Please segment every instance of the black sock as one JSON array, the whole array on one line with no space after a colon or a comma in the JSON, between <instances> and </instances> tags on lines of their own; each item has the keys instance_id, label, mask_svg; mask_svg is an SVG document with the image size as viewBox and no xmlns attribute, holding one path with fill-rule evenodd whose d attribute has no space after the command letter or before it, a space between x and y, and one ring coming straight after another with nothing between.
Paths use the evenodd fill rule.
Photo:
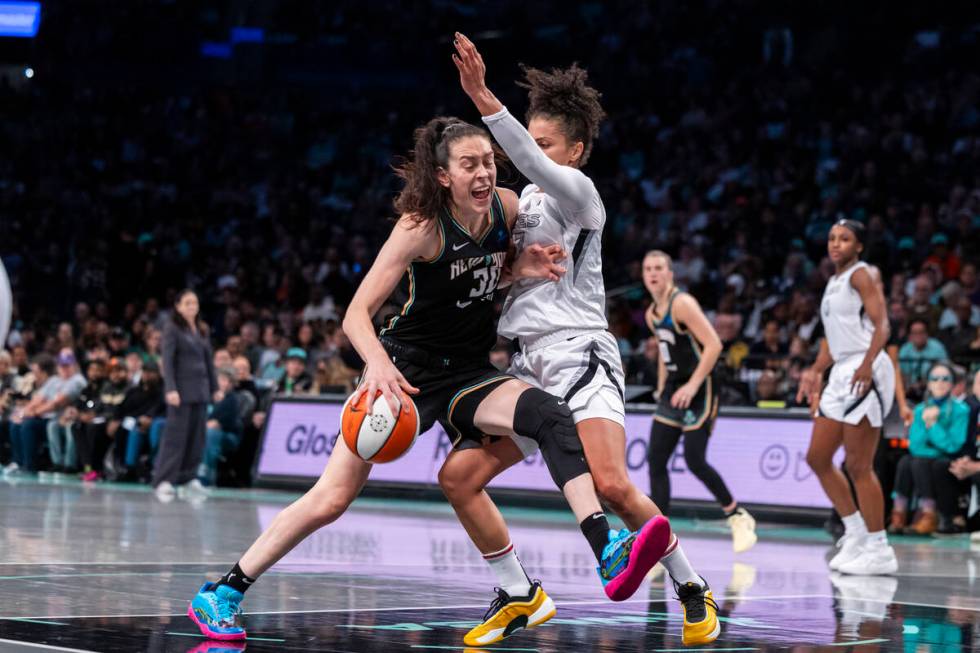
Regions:
<instances>
[{"instance_id":1,"label":"black sock","mask_svg":"<svg viewBox=\"0 0 980 653\"><path fill-rule=\"evenodd\" d=\"M580 527L587 540L592 548L597 560L601 562L602 554L603 550L608 543L608 533L610 529L606 516L603 512L597 512L588 517L580 523Z\"/></svg>"},{"instance_id":2,"label":"black sock","mask_svg":"<svg viewBox=\"0 0 980 653\"><path fill-rule=\"evenodd\" d=\"M237 562L234 567L227 574L217 581L215 585L227 585L244 594L250 586L257 580L244 574Z\"/></svg>"},{"instance_id":3,"label":"black sock","mask_svg":"<svg viewBox=\"0 0 980 653\"><path fill-rule=\"evenodd\" d=\"M734 507L730 510L723 510L724 513L726 518L730 517L739 512L740 510L740 506L736 503Z\"/></svg>"}]
</instances>

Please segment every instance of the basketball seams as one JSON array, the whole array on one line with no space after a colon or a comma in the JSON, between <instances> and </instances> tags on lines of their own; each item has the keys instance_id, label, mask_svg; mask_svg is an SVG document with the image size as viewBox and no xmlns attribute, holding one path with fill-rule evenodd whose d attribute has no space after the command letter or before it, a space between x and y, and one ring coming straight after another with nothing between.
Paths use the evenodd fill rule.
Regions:
<instances>
[{"instance_id":1,"label":"basketball seams","mask_svg":"<svg viewBox=\"0 0 980 653\"><path fill-rule=\"evenodd\" d=\"M419 435L420 421L417 408L411 398L402 396L402 403L396 415L392 415L389 405L380 394L375 399L374 411L369 416L365 408L366 396L362 396L359 410L352 410L350 406L350 396L345 403L342 414L341 425L342 436L349 449L366 462L375 463L391 462L407 453ZM386 429L373 427L371 419L384 421L384 426L393 423L388 433L381 439L381 433Z\"/></svg>"}]
</instances>

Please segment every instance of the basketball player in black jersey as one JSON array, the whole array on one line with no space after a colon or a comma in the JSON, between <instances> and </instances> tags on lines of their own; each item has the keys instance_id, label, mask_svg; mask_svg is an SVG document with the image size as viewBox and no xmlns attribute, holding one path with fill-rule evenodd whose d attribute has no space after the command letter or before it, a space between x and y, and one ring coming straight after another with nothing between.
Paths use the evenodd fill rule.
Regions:
<instances>
[{"instance_id":1,"label":"basketball player in black jersey","mask_svg":"<svg viewBox=\"0 0 980 653\"><path fill-rule=\"evenodd\" d=\"M416 131L412 157L397 171L406 183L394 205L401 215L350 304L343 327L367 365L354 399L383 395L396 415L405 394L414 396L423 432L438 419L453 440L454 450L447 460L481 447L507 458L515 445L510 435L519 434L537 440L553 478L577 512L582 509L602 513L568 406L555 397L499 372L489 364L489 353L496 340L492 298L502 276L518 199L512 191L496 188L495 154L487 132L454 118L436 118ZM245 639L239 604L253 581L314 531L336 520L360 492L373 466L348 450L343 439L337 439L323 474L312 490L281 512L226 576L203 586L191 604L189 614L206 636L219 639ZM465 636L466 643L489 645L522 628L537 626L555 615L554 604L537 582L530 582L515 554L505 522L485 491L452 502L463 526L499 578L501 589L482 623ZM562 251L556 245L519 258L510 269L513 276L557 279L563 270L557 263ZM389 319L380 335L376 335L371 318L400 283L405 297L401 311Z\"/></svg>"},{"instance_id":2,"label":"basketball player in black jersey","mask_svg":"<svg viewBox=\"0 0 980 653\"><path fill-rule=\"evenodd\" d=\"M682 435L684 439L684 454L687 467L713 494L725 513L732 531L734 551L741 552L753 546L757 539L754 520L733 498L721 476L706 460L706 449L718 408L718 399L712 372L722 349L720 339L694 297L677 289L673 282L672 260L666 253L656 250L648 253L643 260L643 280L653 300L646 314L647 324L659 343L657 408L652 427L648 455L651 496L664 513L668 514L670 499L670 485L668 463Z\"/></svg>"}]
</instances>

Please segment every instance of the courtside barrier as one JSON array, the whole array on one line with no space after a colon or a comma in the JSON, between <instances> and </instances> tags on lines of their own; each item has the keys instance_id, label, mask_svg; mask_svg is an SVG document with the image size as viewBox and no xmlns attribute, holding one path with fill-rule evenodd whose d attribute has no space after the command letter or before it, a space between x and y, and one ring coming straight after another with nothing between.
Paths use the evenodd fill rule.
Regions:
<instances>
[{"instance_id":1,"label":"courtside barrier","mask_svg":"<svg viewBox=\"0 0 980 653\"><path fill-rule=\"evenodd\" d=\"M831 506L804 458L813 424L804 410L766 410L741 408L721 409L708 450L708 460L720 470L735 497L742 503L777 508L823 511ZM270 408L254 466L256 485L267 486L309 487L319 477L337 441L342 398L277 398ZM437 473L450 448L450 440L439 424L420 436L412 451L393 463L375 465L367 487L402 488L406 491L437 488ZM653 415L653 406L631 406L626 417L628 470L634 482L644 491L648 490L647 449ZM490 487L507 494L558 495L539 453L501 474ZM711 495L685 467L682 442L669 464L673 500L711 502Z\"/></svg>"}]
</instances>

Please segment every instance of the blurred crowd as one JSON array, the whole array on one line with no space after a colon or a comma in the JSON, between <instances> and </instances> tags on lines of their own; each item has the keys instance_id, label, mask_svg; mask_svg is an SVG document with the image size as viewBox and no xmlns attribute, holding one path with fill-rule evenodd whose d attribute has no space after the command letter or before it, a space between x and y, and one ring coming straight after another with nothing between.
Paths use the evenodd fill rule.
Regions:
<instances>
[{"instance_id":1,"label":"blurred crowd","mask_svg":"<svg viewBox=\"0 0 980 653\"><path fill-rule=\"evenodd\" d=\"M16 293L14 327L0 363L0 442L48 441L52 466L114 463L118 475L144 475L159 416L159 337L179 288L197 289L227 390L251 396L224 426L239 428L247 452L273 393L346 392L362 365L339 326L347 303L391 225L392 159L407 150L413 127L440 112L477 120L459 89L448 54L449 33L466 29L485 52L490 86L519 114L526 103L513 83L520 60L540 67L578 62L587 67L609 114L586 171L599 186L609 216L603 241L609 315L637 401L650 398L659 355L641 318L648 299L640 281L640 260L649 248L674 254L676 281L699 298L723 341L722 402L731 405L793 406L797 381L822 337L818 302L833 268L824 252L832 222L844 216L867 224L865 259L879 268L892 329L890 349L902 368L911 407L927 399L931 365L948 360L964 397L968 373L980 365L980 74L980 31L958 9L833 2L792 9L747 0L731 3L542 2L531 23L521 2L446 4L410 21L391 21L394 4L282 2L271 13L225 12L215 6L144 0L88 18L47 5L30 82L0 82L0 165L0 252ZM264 25L266 44L235 47L230 61L201 58L198 39L220 40L237 23ZM92 463L79 463L66 433L93 425L113 437L95 439L113 450L87 454ZM246 453L227 464L229 477L247 475ZM502 182L519 189L520 179L512 172ZM499 348L494 361L506 365L506 347Z\"/></svg>"}]
</instances>

